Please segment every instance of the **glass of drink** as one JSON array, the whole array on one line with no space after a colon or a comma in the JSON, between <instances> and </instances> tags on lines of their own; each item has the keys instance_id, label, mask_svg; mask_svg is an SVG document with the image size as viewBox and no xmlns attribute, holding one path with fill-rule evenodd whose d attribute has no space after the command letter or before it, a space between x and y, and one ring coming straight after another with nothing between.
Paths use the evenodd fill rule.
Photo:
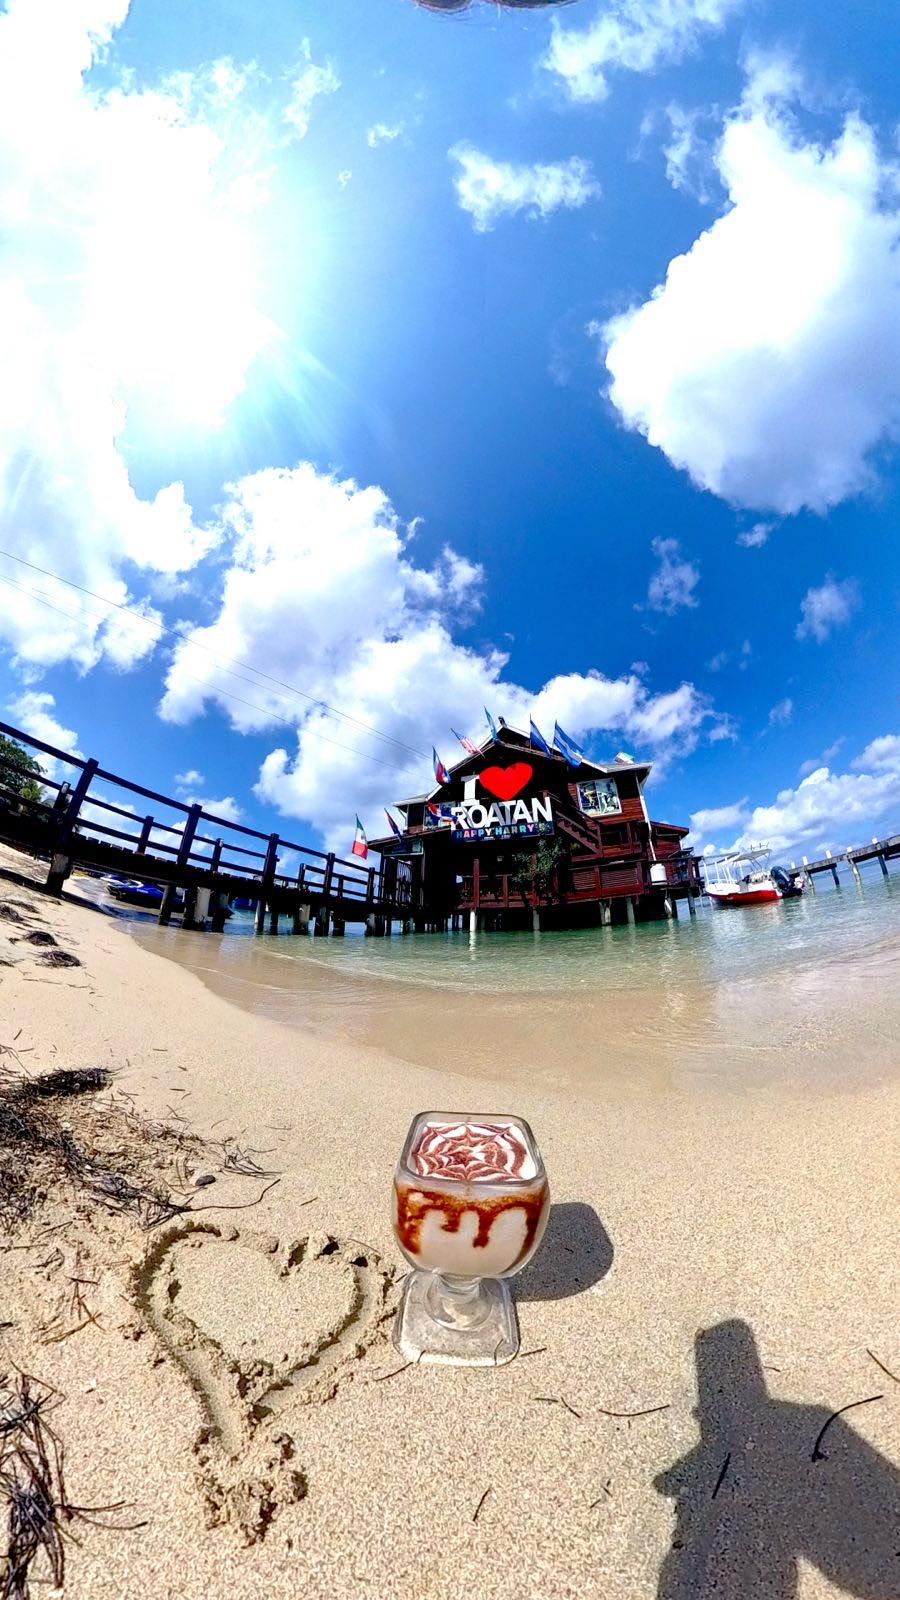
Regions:
<instances>
[{"instance_id":1,"label":"glass of drink","mask_svg":"<svg viewBox=\"0 0 900 1600\"><path fill-rule=\"evenodd\" d=\"M394 1176L393 1226L400 1249L413 1269L407 1279L395 1326L394 1343L407 1360L467 1365L498 1365L513 1359L519 1348L517 1319L507 1280L528 1262L541 1241L550 1205L546 1172L531 1128L524 1120L508 1114L425 1112L414 1117Z\"/></svg>"}]
</instances>

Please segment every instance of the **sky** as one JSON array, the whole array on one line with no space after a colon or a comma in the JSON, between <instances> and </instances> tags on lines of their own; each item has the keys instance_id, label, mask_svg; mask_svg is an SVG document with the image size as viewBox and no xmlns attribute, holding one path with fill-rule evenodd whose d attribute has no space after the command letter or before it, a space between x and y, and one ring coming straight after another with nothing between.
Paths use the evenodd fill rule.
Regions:
<instances>
[{"instance_id":1,"label":"sky","mask_svg":"<svg viewBox=\"0 0 900 1600\"><path fill-rule=\"evenodd\" d=\"M897 513L900 484L900 116L896 86L900 24L884 0L586 0L519 11L481 0L450 14L401 0L353 0L275 0L262 10L236 0L6 0L0 29L0 718L147 785L296 841L349 852L357 812L371 836L385 832L384 805L432 787L431 747L448 763L463 754L452 733L481 738L485 707L518 727L560 725L599 761L622 749L654 763L647 803L657 818L688 824L697 850L768 840L782 856L844 848L900 827Z\"/></svg>"}]
</instances>

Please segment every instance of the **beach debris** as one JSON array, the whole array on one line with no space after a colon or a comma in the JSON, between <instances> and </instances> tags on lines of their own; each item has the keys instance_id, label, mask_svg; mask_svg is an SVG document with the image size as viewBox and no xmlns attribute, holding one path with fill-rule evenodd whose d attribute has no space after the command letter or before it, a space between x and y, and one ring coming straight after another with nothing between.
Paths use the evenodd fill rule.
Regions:
<instances>
[{"instance_id":1,"label":"beach debris","mask_svg":"<svg viewBox=\"0 0 900 1600\"><path fill-rule=\"evenodd\" d=\"M593 1510L603 1504L605 1498L612 1499L611 1479L608 1479L602 1490L601 1495L589 1505L588 1509Z\"/></svg>"},{"instance_id":2,"label":"beach debris","mask_svg":"<svg viewBox=\"0 0 900 1600\"><path fill-rule=\"evenodd\" d=\"M216 1179L214 1174L204 1173L195 1177L193 1181L196 1188L206 1187L215 1183Z\"/></svg>"},{"instance_id":3,"label":"beach debris","mask_svg":"<svg viewBox=\"0 0 900 1600\"><path fill-rule=\"evenodd\" d=\"M17 942L26 942L35 946L52 947L57 947L57 941L53 935L47 931L35 929L23 935L19 936Z\"/></svg>"},{"instance_id":4,"label":"beach debris","mask_svg":"<svg viewBox=\"0 0 900 1600\"><path fill-rule=\"evenodd\" d=\"M38 1562L48 1570L50 1583L57 1591L64 1585L66 1552L66 1524L78 1521L121 1531L146 1526L144 1521L122 1525L99 1521L102 1516L124 1509L124 1502L102 1507L79 1507L68 1499L64 1476L64 1452L62 1442L47 1420L47 1413L63 1400L59 1392L18 1370L14 1376L0 1376L0 1499L6 1506L6 1551L0 1559L0 1600L29 1600L34 1586L45 1587L48 1576L35 1577L31 1569Z\"/></svg>"},{"instance_id":5,"label":"beach debris","mask_svg":"<svg viewBox=\"0 0 900 1600\"><path fill-rule=\"evenodd\" d=\"M535 1347L525 1351L520 1351L517 1359L523 1359L540 1354L545 1353L548 1347Z\"/></svg>"},{"instance_id":6,"label":"beach debris","mask_svg":"<svg viewBox=\"0 0 900 1600\"><path fill-rule=\"evenodd\" d=\"M663 1404L632 1411L623 1411L611 1410L600 1407L595 1407L599 1414L610 1418L621 1419L632 1419L647 1416L671 1409L671 1403Z\"/></svg>"},{"instance_id":7,"label":"beach debris","mask_svg":"<svg viewBox=\"0 0 900 1600\"><path fill-rule=\"evenodd\" d=\"M814 1462L829 1459L822 1449L822 1443L828 1430L835 1421L848 1410L884 1399L884 1394L878 1394L853 1402L849 1403L831 1414L821 1428L814 1444L810 1459Z\"/></svg>"},{"instance_id":8,"label":"beach debris","mask_svg":"<svg viewBox=\"0 0 900 1600\"><path fill-rule=\"evenodd\" d=\"M373 1378L373 1382L381 1383L390 1379L409 1369L418 1363L407 1361L400 1366L393 1369L386 1373L377 1375Z\"/></svg>"},{"instance_id":9,"label":"beach debris","mask_svg":"<svg viewBox=\"0 0 900 1600\"><path fill-rule=\"evenodd\" d=\"M727 1475L731 1459L731 1452L729 1451L725 1457L712 1492L711 1499L716 1499Z\"/></svg>"},{"instance_id":10,"label":"beach debris","mask_svg":"<svg viewBox=\"0 0 900 1600\"><path fill-rule=\"evenodd\" d=\"M870 1349L866 1348L866 1353L885 1375L895 1382L900 1384L900 1378L886 1366L874 1352Z\"/></svg>"},{"instance_id":11,"label":"beach debris","mask_svg":"<svg viewBox=\"0 0 900 1600\"><path fill-rule=\"evenodd\" d=\"M112 1084L112 1074L105 1066L63 1067L33 1076L0 1067L0 1222L9 1230L27 1221L52 1198L63 1199L73 1190L108 1210L125 1214L146 1230L187 1212L214 1207L196 1205L198 1187L189 1180L188 1171L209 1168L210 1158L223 1151L223 1168L237 1176L267 1176L257 1165L224 1164L224 1145L211 1145L190 1130L185 1119L174 1113L171 1123L144 1118L136 1109L133 1097L119 1090L97 1107L91 1098ZM242 1209L259 1204L279 1179L275 1178L251 1200L218 1204L215 1209ZM0 1049L22 1068L14 1045Z\"/></svg>"},{"instance_id":12,"label":"beach debris","mask_svg":"<svg viewBox=\"0 0 900 1600\"><path fill-rule=\"evenodd\" d=\"M301 1498L307 1491L306 1477L296 1462L292 1436L282 1431L298 1407L327 1402L357 1370L361 1356L383 1335L385 1315L393 1315L397 1280L372 1251L361 1266L358 1242L323 1233L282 1240L222 1223L182 1218L158 1234L132 1280L132 1293L138 1309L168 1356L174 1359L194 1394L200 1396L205 1417L194 1447L200 1486L211 1523L229 1523L247 1544L264 1537L280 1506ZM238 1322L228 1309L238 1302L253 1310Z\"/></svg>"},{"instance_id":13,"label":"beach debris","mask_svg":"<svg viewBox=\"0 0 900 1600\"><path fill-rule=\"evenodd\" d=\"M536 1395L532 1397L537 1401L543 1403L556 1404L560 1405L573 1416L580 1420L582 1419L582 1414L578 1411L563 1397Z\"/></svg>"},{"instance_id":14,"label":"beach debris","mask_svg":"<svg viewBox=\"0 0 900 1600\"><path fill-rule=\"evenodd\" d=\"M82 966L80 959L71 953L57 946L53 948L44 950L38 958L42 965L54 968L73 968Z\"/></svg>"},{"instance_id":15,"label":"beach debris","mask_svg":"<svg viewBox=\"0 0 900 1600\"><path fill-rule=\"evenodd\" d=\"M472 1518L473 1523L477 1522L481 1511L486 1501L492 1492L492 1485L485 1489L476 1506L473 1513Z\"/></svg>"}]
</instances>

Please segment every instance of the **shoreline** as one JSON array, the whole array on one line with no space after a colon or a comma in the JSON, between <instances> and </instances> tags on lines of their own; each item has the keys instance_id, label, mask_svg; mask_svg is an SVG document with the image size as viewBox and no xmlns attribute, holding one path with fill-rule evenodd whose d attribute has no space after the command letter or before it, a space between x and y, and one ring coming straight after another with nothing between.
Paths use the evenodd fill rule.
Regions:
<instances>
[{"instance_id":1,"label":"shoreline","mask_svg":"<svg viewBox=\"0 0 900 1600\"><path fill-rule=\"evenodd\" d=\"M567 1085L470 1076L406 1061L355 1041L329 1041L227 1003L175 962L158 960L114 920L68 898L60 904L0 881L0 900L30 899L43 926L83 967L45 972L31 953L0 970L1 1006L29 1074L56 1065L108 1065L148 1117L173 1109L203 1136L239 1135L282 1180L252 1210L203 1212L203 1234L179 1221L164 1236L84 1218L60 1246L63 1262L46 1266L47 1251L3 1250L0 1286L17 1325L0 1333L6 1357L64 1392L55 1423L66 1444L71 1496L80 1505L126 1501L148 1524L137 1533L88 1531L70 1555L70 1592L99 1599L327 1596L447 1600L489 1589L502 1600L587 1594L608 1600L679 1600L714 1592L743 1600L782 1600L778 1563L791 1527L832 1526L799 1548L801 1597L846 1593L854 1540L870 1534L867 1501L881 1509L900 1442L900 1387L876 1367L867 1349L898 1374L894 1172L900 1085L885 1081L809 1094L770 1084L765 1093L695 1094L676 1081L657 1094L611 1079L601 1099ZM477 1096L527 1117L544 1151L555 1207L545 1245L516 1286L525 1358L491 1374L402 1366L364 1291L359 1312L308 1246L306 1270L271 1276L291 1238L332 1239L341 1271L389 1273L400 1265L387 1217L392 1169L413 1111ZM292 1500L282 1464L269 1467L277 1504L264 1536L245 1546L229 1524L208 1528L197 1443L204 1415L178 1342L167 1346L133 1286L157 1284L164 1272L198 1319L203 1341L230 1345L201 1380L233 1412L224 1369L252 1365L249 1341L278 1324L295 1366L337 1318L339 1355L329 1385L289 1388L276 1423L292 1437L304 1493ZM77 1259L96 1287L102 1322L56 1344L41 1334L41 1318ZM885 1399L851 1412L826 1466L807 1459L828 1411L879 1392ZM703 1400L711 1348L718 1385L733 1397L728 1419ZM211 1195L225 1204L246 1204L248 1180L218 1176ZM765 1395L742 1384L754 1346L765 1366ZM247 1450L274 1449L275 1430L263 1422ZM710 1497L725 1454L732 1453L730 1488ZM760 1575L741 1578L741 1560L757 1540ZM747 1440L772 1471L752 1483ZM348 1247L371 1251L367 1268L354 1268ZM465 1030L439 1049L459 1050Z\"/></svg>"}]
</instances>

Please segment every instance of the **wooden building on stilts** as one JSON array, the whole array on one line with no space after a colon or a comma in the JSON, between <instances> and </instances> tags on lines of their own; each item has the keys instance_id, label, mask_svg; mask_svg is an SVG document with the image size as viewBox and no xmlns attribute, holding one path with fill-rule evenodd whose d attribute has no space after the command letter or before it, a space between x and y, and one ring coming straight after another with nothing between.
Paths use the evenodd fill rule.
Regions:
<instances>
[{"instance_id":1,"label":"wooden building on stilts","mask_svg":"<svg viewBox=\"0 0 900 1600\"><path fill-rule=\"evenodd\" d=\"M535 747L531 737L505 724L446 772L446 781L429 792L395 803L404 823L398 835L370 841L385 863L410 880L416 930L455 928L520 929L574 927L649 920L677 915L678 901L685 901L692 915L701 886L697 857L683 846L688 827L650 820L643 792L652 765L622 758L602 764Z\"/></svg>"}]
</instances>

